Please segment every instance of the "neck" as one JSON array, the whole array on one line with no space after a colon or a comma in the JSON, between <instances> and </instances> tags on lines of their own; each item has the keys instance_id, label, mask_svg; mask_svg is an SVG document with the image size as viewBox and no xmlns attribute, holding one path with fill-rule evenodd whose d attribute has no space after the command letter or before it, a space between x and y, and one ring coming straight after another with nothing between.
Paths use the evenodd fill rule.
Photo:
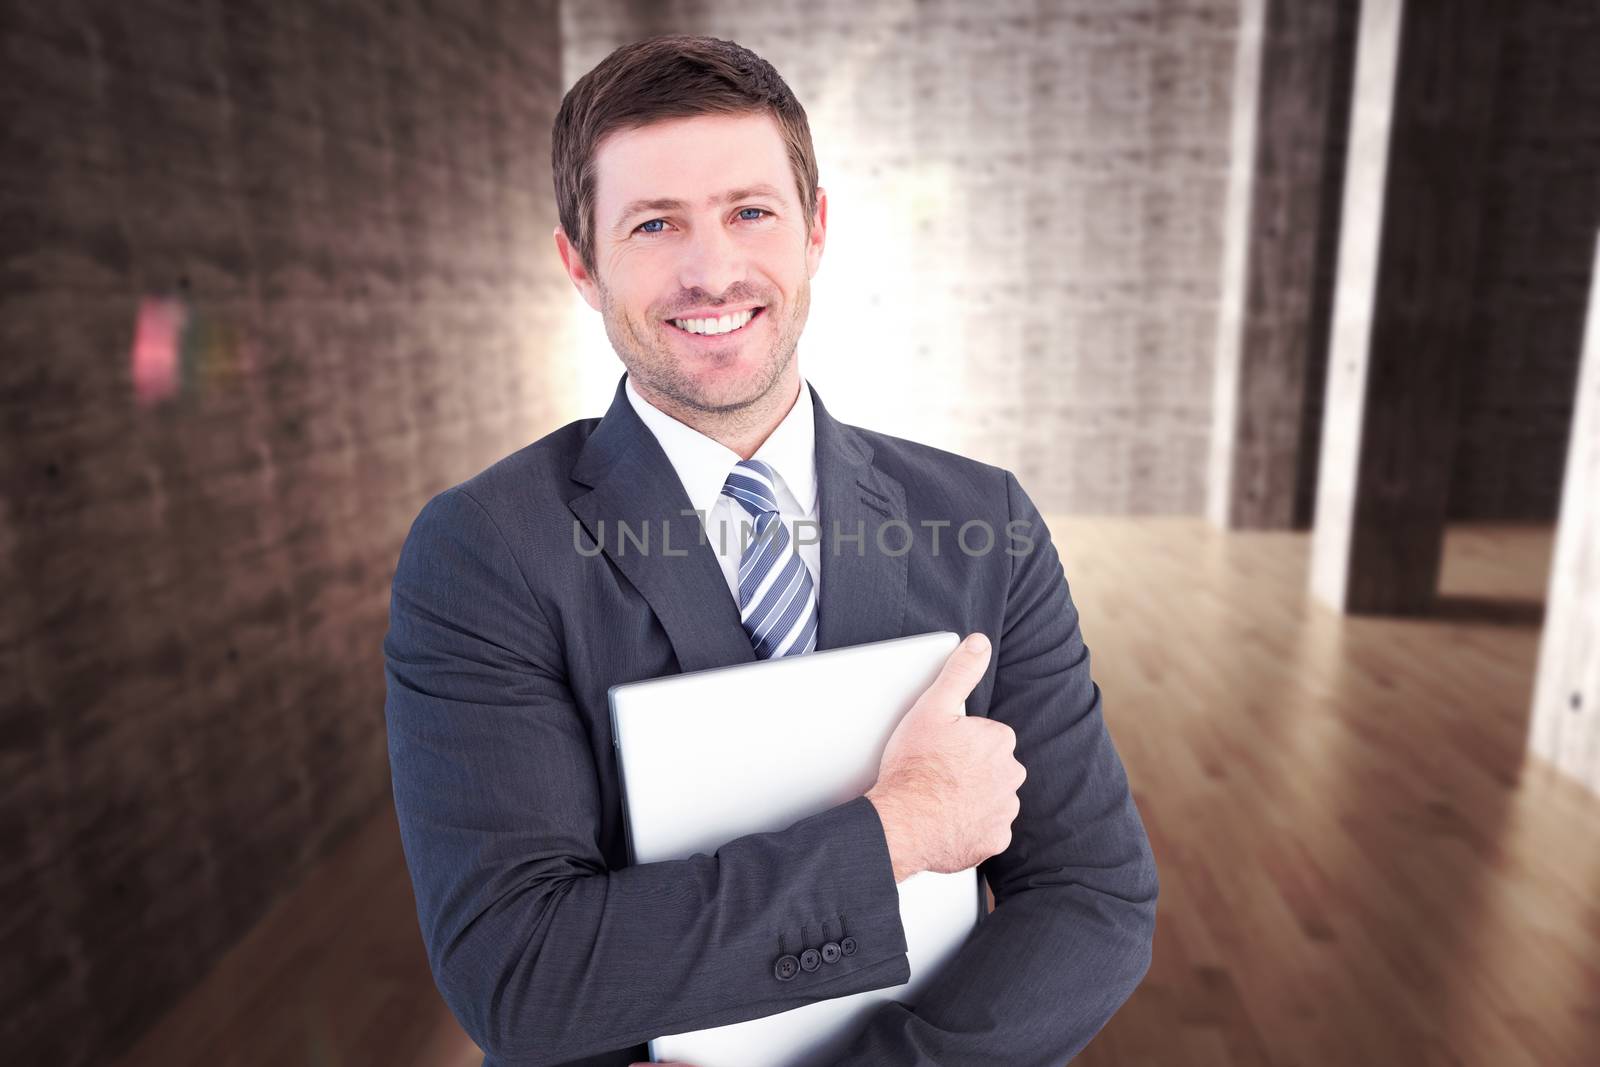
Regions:
<instances>
[{"instance_id":1,"label":"neck","mask_svg":"<svg viewBox=\"0 0 1600 1067\"><path fill-rule=\"evenodd\" d=\"M687 406L657 392L638 379L633 379L633 385L643 399L668 415L723 445L744 459L750 459L792 409L798 399L801 382L795 361L791 361L785 372L764 395L751 403L732 410L706 410Z\"/></svg>"}]
</instances>

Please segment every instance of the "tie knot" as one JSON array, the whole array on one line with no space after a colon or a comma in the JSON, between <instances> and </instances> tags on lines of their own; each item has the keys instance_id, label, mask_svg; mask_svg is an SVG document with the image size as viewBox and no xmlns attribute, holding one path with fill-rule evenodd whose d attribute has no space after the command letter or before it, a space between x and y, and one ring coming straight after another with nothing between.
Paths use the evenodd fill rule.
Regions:
<instances>
[{"instance_id":1,"label":"tie knot","mask_svg":"<svg viewBox=\"0 0 1600 1067\"><path fill-rule=\"evenodd\" d=\"M740 503L753 515L779 511L775 488L775 474L772 467L765 462L751 459L737 462L726 479L722 492Z\"/></svg>"}]
</instances>

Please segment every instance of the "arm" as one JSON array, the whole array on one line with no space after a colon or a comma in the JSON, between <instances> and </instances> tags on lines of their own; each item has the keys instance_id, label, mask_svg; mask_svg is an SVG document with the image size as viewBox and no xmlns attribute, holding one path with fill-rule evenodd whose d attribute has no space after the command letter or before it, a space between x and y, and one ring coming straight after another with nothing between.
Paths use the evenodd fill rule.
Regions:
<instances>
[{"instance_id":1,"label":"arm","mask_svg":"<svg viewBox=\"0 0 1600 1067\"><path fill-rule=\"evenodd\" d=\"M388 743L396 808L430 965L443 997L468 1034L492 1056L536 1066L631 1046L666 1033L743 1021L830 997L900 984L910 976L897 892L881 821L864 795L776 832L741 836L708 856L608 870L598 844L602 810L594 753L565 678L563 649L490 515L460 487L437 496L420 513L402 551L394 582L386 654ZM782 982L775 975L780 933L798 954L802 930L842 916L859 947L853 956Z\"/></svg>"},{"instance_id":2,"label":"arm","mask_svg":"<svg viewBox=\"0 0 1600 1067\"><path fill-rule=\"evenodd\" d=\"M1028 1067L1063 1064L1083 1048L1131 993L1149 967L1158 883L1151 848L1102 716L1100 689L1090 678L1089 658L1058 555L1038 511L1008 472L1011 519L1026 521L1034 542L1030 553L1014 557L1002 633L995 642L997 667L989 715L1017 731L1016 757L1027 770L1010 848L979 866L995 894L996 907L951 960L925 984L914 1008L893 1000L878 1006L837 1067L896 1067L998 1064Z\"/></svg>"}]
</instances>

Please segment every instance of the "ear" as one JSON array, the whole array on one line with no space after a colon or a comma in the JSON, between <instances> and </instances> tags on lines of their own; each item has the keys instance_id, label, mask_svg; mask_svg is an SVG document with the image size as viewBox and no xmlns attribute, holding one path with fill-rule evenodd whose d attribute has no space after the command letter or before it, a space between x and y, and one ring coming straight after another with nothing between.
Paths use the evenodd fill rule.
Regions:
<instances>
[{"instance_id":1,"label":"ear","mask_svg":"<svg viewBox=\"0 0 1600 1067\"><path fill-rule=\"evenodd\" d=\"M814 278L819 268L825 241L827 214L826 190L819 186L817 190L817 202L816 215L812 222L807 241L806 255L807 259L808 277Z\"/></svg>"},{"instance_id":2,"label":"ear","mask_svg":"<svg viewBox=\"0 0 1600 1067\"><path fill-rule=\"evenodd\" d=\"M559 224L552 233L563 264L570 279L589 305L597 311L603 310L597 283L584 265L576 248L565 233Z\"/></svg>"}]
</instances>

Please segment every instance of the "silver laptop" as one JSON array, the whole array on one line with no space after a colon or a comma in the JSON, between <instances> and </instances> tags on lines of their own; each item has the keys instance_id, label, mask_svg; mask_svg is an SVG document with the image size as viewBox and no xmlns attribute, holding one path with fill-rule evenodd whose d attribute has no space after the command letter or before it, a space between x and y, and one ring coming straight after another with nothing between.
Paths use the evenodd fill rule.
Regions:
<instances>
[{"instance_id":1,"label":"silver laptop","mask_svg":"<svg viewBox=\"0 0 1600 1067\"><path fill-rule=\"evenodd\" d=\"M874 786L882 753L895 727L959 642L958 634L942 631L789 657L692 672L610 687L609 702L623 795L623 813L631 863L647 863L715 853L721 845L745 834L781 830L804 818L855 798ZM649 1043L653 1061L684 1061L700 1067L812 1067L841 1052L879 1003L891 999L914 1005L920 985L952 957L987 911L977 867L955 873L922 872L898 884L911 978L903 985L817 1001L783 1013L714 1028L662 1036ZM760 702L749 699L759 686Z\"/></svg>"}]
</instances>

